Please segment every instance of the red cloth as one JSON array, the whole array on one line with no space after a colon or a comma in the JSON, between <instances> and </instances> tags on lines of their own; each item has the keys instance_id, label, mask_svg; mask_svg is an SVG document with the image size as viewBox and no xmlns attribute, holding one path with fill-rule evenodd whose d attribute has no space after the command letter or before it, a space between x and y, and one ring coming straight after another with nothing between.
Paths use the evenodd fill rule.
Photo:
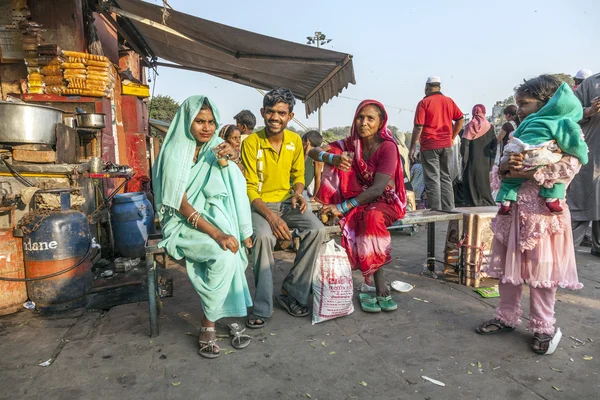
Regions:
<instances>
[{"instance_id":1,"label":"red cloth","mask_svg":"<svg viewBox=\"0 0 600 400\"><path fill-rule=\"evenodd\" d=\"M454 102L452 99L440 93L435 93L427 96L418 103L414 120L414 125L422 125L423 129L420 137L421 151L432 150L451 147L453 143L452 136L452 122L463 118L463 113Z\"/></svg>"},{"instance_id":2,"label":"red cloth","mask_svg":"<svg viewBox=\"0 0 600 400\"><path fill-rule=\"evenodd\" d=\"M353 121L351 137L330 144L330 153L340 154L344 151L351 151L355 153L352 170L343 172L330 164L325 164L320 188L315 199L325 204L337 204L357 196L372 185L376 172L390 175L395 187L388 184L381 197L371 203L355 207L340 220L343 235L342 244L348 253L353 269L360 269L368 282L369 276L391 261L391 237L386 227L405 215L407 201L401 159L395 142L387 126L387 114L383 105L375 100L365 100L357 108L354 120L360 111L367 105L376 105L384 112L382 128L379 133L384 142L366 163L362 157L362 144Z\"/></svg>"}]
</instances>

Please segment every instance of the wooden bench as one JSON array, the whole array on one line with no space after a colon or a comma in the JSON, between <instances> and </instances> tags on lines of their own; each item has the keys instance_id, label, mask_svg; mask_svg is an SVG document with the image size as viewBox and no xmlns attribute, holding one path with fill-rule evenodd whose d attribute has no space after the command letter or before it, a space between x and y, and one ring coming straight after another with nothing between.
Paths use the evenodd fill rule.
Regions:
<instances>
[{"instance_id":1,"label":"wooden bench","mask_svg":"<svg viewBox=\"0 0 600 400\"><path fill-rule=\"evenodd\" d=\"M459 212L446 212L430 210L411 211L406 213L405 217L397 221L386 229L390 231L401 229L408 225L423 224L427 224L427 255L426 264L429 271L434 273L435 269L435 226L436 222L457 221L459 237L463 236L463 214ZM340 226L327 226L326 230L328 234L341 233ZM460 264L455 267L459 275L459 279L462 281L463 268ZM459 255L459 260L463 259Z\"/></svg>"}]
</instances>

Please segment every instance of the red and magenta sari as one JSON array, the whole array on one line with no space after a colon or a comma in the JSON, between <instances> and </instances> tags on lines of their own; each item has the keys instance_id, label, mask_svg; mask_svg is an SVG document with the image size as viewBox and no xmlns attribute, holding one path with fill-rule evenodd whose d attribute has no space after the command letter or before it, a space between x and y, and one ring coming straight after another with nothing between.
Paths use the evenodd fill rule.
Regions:
<instances>
[{"instance_id":1,"label":"red and magenta sari","mask_svg":"<svg viewBox=\"0 0 600 400\"><path fill-rule=\"evenodd\" d=\"M401 159L391 132L387 127L387 114L383 105L375 100L365 100L358 106L353 123L350 137L330 144L330 153L339 154L346 150L355 153L351 171L342 171L330 164L325 164L321 186L316 196L317 200L325 204L337 204L357 196L373 184L375 173L382 172L379 168L375 170L374 164L385 164L387 171L391 172L394 185L388 184L380 197L371 203L355 207L341 219L340 224L342 231L342 245L347 251L353 269L360 269L366 281L370 283L370 276L384 265L391 262L391 237L387 227L404 216L407 202ZM383 113L383 125L379 133L382 139L393 144L394 152L380 151L382 147L391 148L383 143L367 163L362 156L362 145L354 122L359 112L367 105L377 105Z\"/></svg>"}]
</instances>

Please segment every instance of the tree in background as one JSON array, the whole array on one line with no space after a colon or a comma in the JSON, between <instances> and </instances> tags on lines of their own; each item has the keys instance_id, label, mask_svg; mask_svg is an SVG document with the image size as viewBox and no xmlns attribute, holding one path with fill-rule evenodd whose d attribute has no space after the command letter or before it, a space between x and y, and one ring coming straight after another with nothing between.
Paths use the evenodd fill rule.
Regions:
<instances>
[{"instance_id":1,"label":"tree in background","mask_svg":"<svg viewBox=\"0 0 600 400\"><path fill-rule=\"evenodd\" d=\"M148 103L149 117L151 119L155 119L170 123L173 119L176 113L179 108L179 103L167 95L156 95L150 99ZM151 133L154 137L158 134L154 128L151 128Z\"/></svg>"}]
</instances>

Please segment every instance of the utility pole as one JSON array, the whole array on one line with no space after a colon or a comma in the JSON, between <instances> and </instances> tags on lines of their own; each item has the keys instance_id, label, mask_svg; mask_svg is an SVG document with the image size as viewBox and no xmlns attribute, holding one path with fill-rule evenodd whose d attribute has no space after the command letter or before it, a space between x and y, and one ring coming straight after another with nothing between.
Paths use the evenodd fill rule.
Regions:
<instances>
[{"instance_id":1,"label":"utility pole","mask_svg":"<svg viewBox=\"0 0 600 400\"><path fill-rule=\"evenodd\" d=\"M307 37L307 44L310 45L316 44L316 47L319 48L323 45L328 43L332 41L332 39L327 39L325 34L319 31L318 31L311 37ZM322 111L320 106L318 112L318 129L319 133L322 133Z\"/></svg>"}]
</instances>

